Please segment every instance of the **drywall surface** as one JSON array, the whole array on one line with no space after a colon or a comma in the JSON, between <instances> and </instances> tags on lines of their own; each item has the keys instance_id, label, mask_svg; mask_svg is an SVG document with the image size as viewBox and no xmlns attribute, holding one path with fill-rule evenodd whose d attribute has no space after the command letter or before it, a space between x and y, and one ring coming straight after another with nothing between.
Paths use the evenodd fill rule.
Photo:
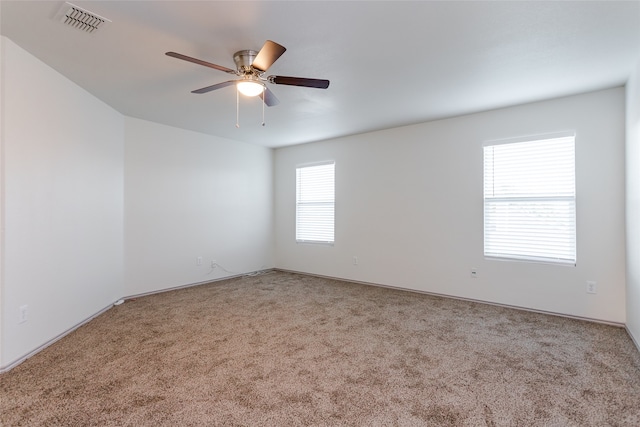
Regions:
<instances>
[{"instance_id":1,"label":"drywall surface","mask_svg":"<svg viewBox=\"0 0 640 427\"><path fill-rule=\"evenodd\" d=\"M273 267L274 240L273 235L273 150L132 118L125 119L125 295L136 295ZM219 265L212 269L212 260ZM203 261L198 265L199 256Z\"/></svg>"},{"instance_id":2,"label":"drywall surface","mask_svg":"<svg viewBox=\"0 0 640 427\"><path fill-rule=\"evenodd\" d=\"M122 115L97 99L7 39L2 37L2 98L3 108L2 123L4 206L2 317L2 341L1 368L8 365L113 303L123 292L123 169L124 123ZM25 322L20 323L20 307L27 307Z\"/></svg>"},{"instance_id":3,"label":"drywall surface","mask_svg":"<svg viewBox=\"0 0 640 427\"><path fill-rule=\"evenodd\" d=\"M0 369L4 368L3 357L3 314L3 310L2 305L4 289L4 237L5 233L4 220L4 125L5 121L4 116L4 101L3 97L4 89L4 71L5 57L4 53L6 38L0 35Z\"/></svg>"},{"instance_id":4,"label":"drywall surface","mask_svg":"<svg viewBox=\"0 0 640 427\"><path fill-rule=\"evenodd\" d=\"M627 328L634 338L636 344L640 345L640 63L639 61L626 86L626 122L627 126L626 139L626 232L627 256Z\"/></svg>"},{"instance_id":5,"label":"drywall surface","mask_svg":"<svg viewBox=\"0 0 640 427\"><path fill-rule=\"evenodd\" d=\"M468 298L613 322L625 323L624 148L625 101L623 87L608 90L332 140L278 149L275 156L276 264L279 268ZM483 141L564 131L576 131L577 245L577 266L569 266L484 259L483 252L483 168L482 147ZM336 228L334 245L295 244L295 169L297 165L326 160L336 160ZM597 294L586 294L587 280L597 282ZM477 268L478 278L472 278L469 271Z\"/></svg>"}]
</instances>

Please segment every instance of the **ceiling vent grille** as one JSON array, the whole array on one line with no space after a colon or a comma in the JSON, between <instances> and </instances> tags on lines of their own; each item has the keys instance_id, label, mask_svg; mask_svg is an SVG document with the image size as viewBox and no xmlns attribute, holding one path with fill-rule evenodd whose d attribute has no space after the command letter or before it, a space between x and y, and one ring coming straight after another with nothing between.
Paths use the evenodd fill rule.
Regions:
<instances>
[{"instance_id":1,"label":"ceiling vent grille","mask_svg":"<svg viewBox=\"0 0 640 427\"><path fill-rule=\"evenodd\" d=\"M110 20L88 11L82 8L67 2L65 2L59 13L59 18L62 23L66 25L89 33L93 33L100 28L106 23L111 22Z\"/></svg>"}]
</instances>

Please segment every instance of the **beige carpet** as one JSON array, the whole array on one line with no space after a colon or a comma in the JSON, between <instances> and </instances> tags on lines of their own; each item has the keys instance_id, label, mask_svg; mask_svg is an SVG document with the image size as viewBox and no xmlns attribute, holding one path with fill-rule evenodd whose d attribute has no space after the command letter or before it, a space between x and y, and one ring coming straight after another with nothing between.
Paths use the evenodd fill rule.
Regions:
<instances>
[{"instance_id":1,"label":"beige carpet","mask_svg":"<svg viewBox=\"0 0 640 427\"><path fill-rule=\"evenodd\" d=\"M141 298L117 306L0 377L0 414L2 425L126 426L325 426L342 425L373 426L640 426L640 355L623 329L609 326L485 305L274 271L260 276L240 278Z\"/></svg>"}]
</instances>

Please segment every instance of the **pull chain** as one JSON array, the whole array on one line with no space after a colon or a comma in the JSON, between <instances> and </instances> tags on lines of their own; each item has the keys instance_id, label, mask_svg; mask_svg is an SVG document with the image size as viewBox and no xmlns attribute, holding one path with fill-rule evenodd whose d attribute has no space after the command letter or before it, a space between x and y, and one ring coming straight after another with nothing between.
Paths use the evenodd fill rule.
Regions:
<instances>
[{"instance_id":1,"label":"pull chain","mask_svg":"<svg viewBox=\"0 0 640 427\"><path fill-rule=\"evenodd\" d=\"M264 93L263 91L262 106L262 124L261 124L264 128L265 124L265 102L266 98Z\"/></svg>"},{"instance_id":2,"label":"pull chain","mask_svg":"<svg viewBox=\"0 0 640 427\"><path fill-rule=\"evenodd\" d=\"M240 128L239 121L239 91L236 90L236 128ZM265 127L265 102L264 95L263 93L262 106L262 121L261 126Z\"/></svg>"},{"instance_id":3,"label":"pull chain","mask_svg":"<svg viewBox=\"0 0 640 427\"><path fill-rule=\"evenodd\" d=\"M239 92L240 91L236 90L236 99L237 103L236 114L236 128L238 128L240 127L239 122Z\"/></svg>"}]
</instances>

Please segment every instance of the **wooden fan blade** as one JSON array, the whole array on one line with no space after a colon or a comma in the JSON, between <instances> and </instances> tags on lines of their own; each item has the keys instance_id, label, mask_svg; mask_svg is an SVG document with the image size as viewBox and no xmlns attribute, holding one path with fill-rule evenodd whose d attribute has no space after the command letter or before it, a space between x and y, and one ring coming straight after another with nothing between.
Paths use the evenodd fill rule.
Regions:
<instances>
[{"instance_id":1,"label":"wooden fan blade","mask_svg":"<svg viewBox=\"0 0 640 427\"><path fill-rule=\"evenodd\" d=\"M304 78L284 76L270 76L269 81L275 84L292 85L297 86L317 88L325 89L329 87L330 82L329 80L317 79Z\"/></svg>"},{"instance_id":2,"label":"wooden fan blade","mask_svg":"<svg viewBox=\"0 0 640 427\"><path fill-rule=\"evenodd\" d=\"M232 85L236 84L236 80L230 80L232 81L228 81L220 83L192 91L192 93L201 94L207 93L211 91L223 88Z\"/></svg>"},{"instance_id":3,"label":"wooden fan blade","mask_svg":"<svg viewBox=\"0 0 640 427\"><path fill-rule=\"evenodd\" d=\"M269 88L265 88L265 91L261 94L259 95L266 105L270 107L273 106L278 105L280 102L277 98Z\"/></svg>"},{"instance_id":4,"label":"wooden fan blade","mask_svg":"<svg viewBox=\"0 0 640 427\"><path fill-rule=\"evenodd\" d=\"M201 65L221 71L232 74L237 74L236 71L222 66L211 63L198 59L174 52L166 52L166 55L172 57L190 62Z\"/></svg>"},{"instance_id":5,"label":"wooden fan blade","mask_svg":"<svg viewBox=\"0 0 640 427\"><path fill-rule=\"evenodd\" d=\"M270 40L267 40L255 58L252 64L253 68L263 72L267 70L286 50L286 48Z\"/></svg>"}]
</instances>

